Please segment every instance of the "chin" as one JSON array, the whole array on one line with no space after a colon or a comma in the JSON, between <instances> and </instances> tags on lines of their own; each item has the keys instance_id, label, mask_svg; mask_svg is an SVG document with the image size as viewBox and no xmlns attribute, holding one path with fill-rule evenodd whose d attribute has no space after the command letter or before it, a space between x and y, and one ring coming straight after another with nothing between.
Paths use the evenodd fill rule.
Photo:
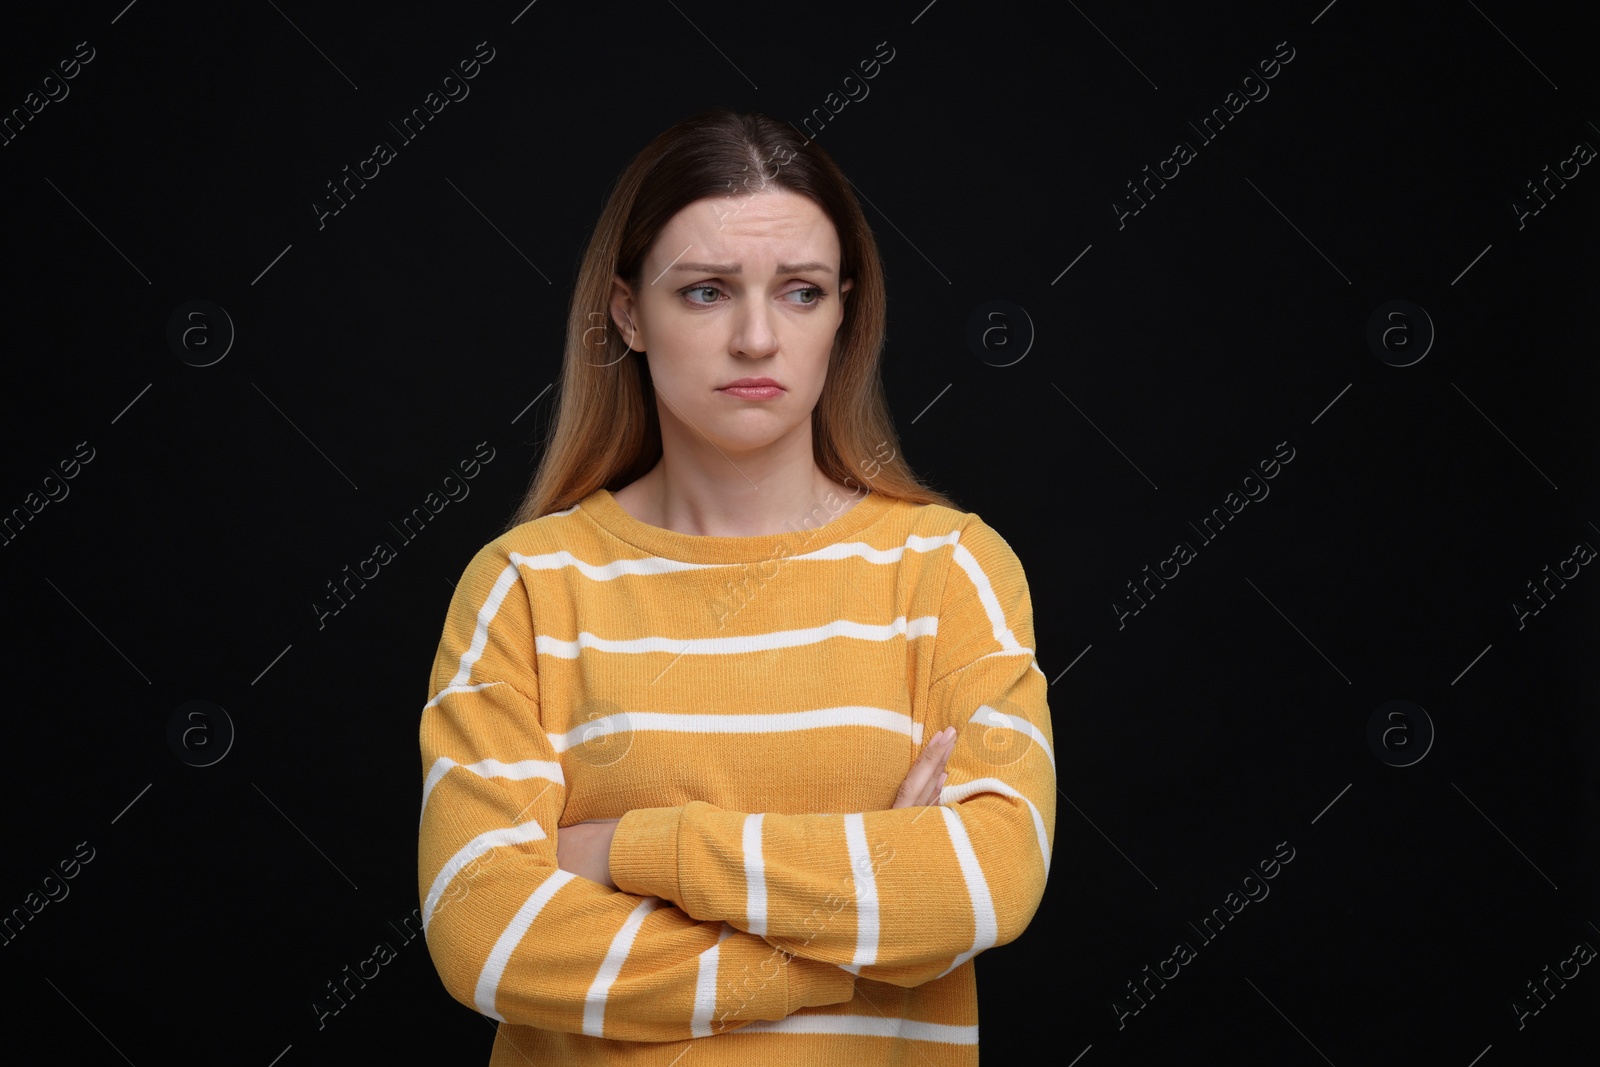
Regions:
<instances>
[{"instance_id":1,"label":"chin","mask_svg":"<svg viewBox=\"0 0 1600 1067\"><path fill-rule=\"evenodd\" d=\"M799 427L789 426L777 428L768 423L759 427L724 427L721 432L703 424L706 433L704 437L696 434L702 440L709 438L722 451L730 453L747 453L772 446L794 432Z\"/></svg>"}]
</instances>

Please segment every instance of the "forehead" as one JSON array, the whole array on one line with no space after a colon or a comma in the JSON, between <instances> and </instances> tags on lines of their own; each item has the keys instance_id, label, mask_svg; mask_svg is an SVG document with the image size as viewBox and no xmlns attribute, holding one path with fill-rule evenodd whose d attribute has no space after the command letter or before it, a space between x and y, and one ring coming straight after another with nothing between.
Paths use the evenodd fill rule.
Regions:
<instances>
[{"instance_id":1,"label":"forehead","mask_svg":"<svg viewBox=\"0 0 1600 1067\"><path fill-rule=\"evenodd\" d=\"M840 250L836 229L824 211L810 198L788 190L772 189L752 193L702 198L685 206L666 224L651 254L670 259L681 254L688 258L704 258L721 262L745 261L747 270L755 263L809 259L837 262Z\"/></svg>"}]
</instances>

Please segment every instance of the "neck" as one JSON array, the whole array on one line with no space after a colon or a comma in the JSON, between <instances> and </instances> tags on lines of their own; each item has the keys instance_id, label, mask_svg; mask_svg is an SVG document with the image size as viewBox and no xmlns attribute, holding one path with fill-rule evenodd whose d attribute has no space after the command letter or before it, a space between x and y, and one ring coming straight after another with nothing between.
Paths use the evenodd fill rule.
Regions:
<instances>
[{"instance_id":1,"label":"neck","mask_svg":"<svg viewBox=\"0 0 1600 1067\"><path fill-rule=\"evenodd\" d=\"M834 483L814 462L809 420L789 438L744 454L719 451L702 437L697 447L685 440L663 439L663 457L653 469L616 496L636 518L653 525L685 534L708 536L757 536L812 529L844 513L865 494Z\"/></svg>"}]
</instances>

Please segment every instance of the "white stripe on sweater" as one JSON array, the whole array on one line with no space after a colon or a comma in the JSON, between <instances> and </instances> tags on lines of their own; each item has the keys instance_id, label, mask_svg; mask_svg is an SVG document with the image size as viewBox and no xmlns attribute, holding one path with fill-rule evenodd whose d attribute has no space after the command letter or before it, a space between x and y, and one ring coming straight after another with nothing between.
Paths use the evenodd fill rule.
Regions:
<instances>
[{"instance_id":1,"label":"white stripe on sweater","mask_svg":"<svg viewBox=\"0 0 1600 1067\"><path fill-rule=\"evenodd\" d=\"M743 823L742 844L747 892L746 921L750 933L757 936L766 936L767 892L762 844L762 813L748 814Z\"/></svg>"},{"instance_id":2,"label":"white stripe on sweater","mask_svg":"<svg viewBox=\"0 0 1600 1067\"><path fill-rule=\"evenodd\" d=\"M987 575L970 550L958 543L953 549L953 558L972 583L989 620L994 637L1004 649L1013 650L1022 648L1007 625L1004 614Z\"/></svg>"},{"instance_id":3,"label":"white stripe on sweater","mask_svg":"<svg viewBox=\"0 0 1600 1067\"><path fill-rule=\"evenodd\" d=\"M941 806L937 809L943 817L965 883L972 908L975 927L974 940L970 948L957 956L951 966L937 977L943 977L998 941L998 922L988 884L961 818L953 808Z\"/></svg>"},{"instance_id":4,"label":"white stripe on sweater","mask_svg":"<svg viewBox=\"0 0 1600 1067\"><path fill-rule=\"evenodd\" d=\"M535 819L515 826L497 828L477 835L458 850L444 865L434 880L423 902L423 925L425 933L440 898L449 884L463 868L481 856L499 847L541 840L547 836Z\"/></svg>"},{"instance_id":5,"label":"white stripe on sweater","mask_svg":"<svg viewBox=\"0 0 1600 1067\"><path fill-rule=\"evenodd\" d=\"M664 904L659 898L645 897L631 912L613 939L585 1000L583 1031L588 1036L603 1037L605 1008L610 989L619 974L642 924L650 913Z\"/></svg>"},{"instance_id":6,"label":"white stripe on sweater","mask_svg":"<svg viewBox=\"0 0 1600 1067\"><path fill-rule=\"evenodd\" d=\"M445 696L462 692L477 692L503 683L496 681L472 685L452 684L447 686L424 705L424 711L439 704Z\"/></svg>"},{"instance_id":7,"label":"white stripe on sweater","mask_svg":"<svg viewBox=\"0 0 1600 1067\"><path fill-rule=\"evenodd\" d=\"M619 733L654 731L682 733L774 733L827 728L868 726L908 736L914 744L921 744L923 724L902 713L872 706L845 706L791 712L726 714L707 713L625 712L588 720L564 733L547 733L555 753L562 753L583 743L590 737L610 742Z\"/></svg>"},{"instance_id":8,"label":"white stripe on sweater","mask_svg":"<svg viewBox=\"0 0 1600 1067\"><path fill-rule=\"evenodd\" d=\"M463 765L448 757L441 756L436 760L425 779L422 797L422 810L425 814L430 794L452 767L460 767L464 770L485 778L499 777L517 780L542 778L564 785L564 776L559 762L527 759L511 763L503 763L497 759L487 758L471 764Z\"/></svg>"},{"instance_id":9,"label":"white stripe on sweater","mask_svg":"<svg viewBox=\"0 0 1600 1067\"><path fill-rule=\"evenodd\" d=\"M688 570L703 569L722 565L685 562L661 557L648 557L641 559L620 559L599 566L575 557L567 549L533 556L512 552L507 555L514 564L533 570L557 570L571 566L586 577L596 581L607 581L626 575L650 576Z\"/></svg>"},{"instance_id":10,"label":"white stripe on sweater","mask_svg":"<svg viewBox=\"0 0 1600 1067\"><path fill-rule=\"evenodd\" d=\"M898 563L907 549L924 553L958 542L959 530L948 534L930 537L910 534L903 545L882 549L857 541L831 544L810 552L774 557L765 560L724 563L694 563L656 556L618 560L602 565L593 564L576 557L566 550L533 555L510 552L507 557L518 565L534 570L555 570L570 566L592 580L607 581L626 575L650 576L686 570L776 565L796 561L831 561L854 557L876 564Z\"/></svg>"},{"instance_id":11,"label":"white stripe on sweater","mask_svg":"<svg viewBox=\"0 0 1600 1067\"><path fill-rule=\"evenodd\" d=\"M462 655L456 675L451 679L450 686L464 685L470 682L472 667L482 655L487 643L489 626L511 588L519 584L519 574L515 564L508 564L498 577L488 597L477 613L475 627L471 645Z\"/></svg>"},{"instance_id":12,"label":"white stripe on sweater","mask_svg":"<svg viewBox=\"0 0 1600 1067\"><path fill-rule=\"evenodd\" d=\"M739 1033L769 1033L843 1035L895 1038L963 1045L977 1045L979 1027L926 1022L895 1017L834 1014L793 1014L781 1020L772 1021L758 1020L741 1027Z\"/></svg>"},{"instance_id":13,"label":"white stripe on sweater","mask_svg":"<svg viewBox=\"0 0 1600 1067\"><path fill-rule=\"evenodd\" d=\"M1009 784L998 778L986 777L955 785L948 785L941 790L939 804L955 804L973 795L984 792L992 792L1022 800L1028 807L1032 816L1045 873L1048 876L1051 859L1051 853L1048 834L1041 813L1031 800Z\"/></svg>"},{"instance_id":14,"label":"white stripe on sweater","mask_svg":"<svg viewBox=\"0 0 1600 1067\"><path fill-rule=\"evenodd\" d=\"M860 812L844 815L844 826L853 879L857 921L856 945L852 963L844 968L858 975L861 967L876 962L880 928L879 902L876 880L864 827L864 818Z\"/></svg>"},{"instance_id":15,"label":"white stripe on sweater","mask_svg":"<svg viewBox=\"0 0 1600 1067\"><path fill-rule=\"evenodd\" d=\"M956 544L953 553L953 558L970 580L989 620L993 635L1005 653L1033 655L1034 649L1019 644L1010 628L987 575L970 550L963 545ZM1030 658L1030 668L1044 676L1035 659Z\"/></svg>"},{"instance_id":16,"label":"white stripe on sweater","mask_svg":"<svg viewBox=\"0 0 1600 1067\"><path fill-rule=\"evenodd\" d=\"M887 641L899 636L909 639L937 634L937 616L926 616L910 620L901 616L886 624L869 624L841 618L815 627L731 636L688 638L651 636L629 639L604 638L582 630L575 640L568 641L545 635L536 637L536 652L560 658L577 659L582 647L617 653L738 654L813 644L838 637L875 641Z\"/></svg>"},{"instance_id":17,"label":"white stripe on sweater","mask_svg":"<svg viewBox=\"0 0 1600 1067\"><path fill-rule=\"evenodd\" d=\"M514 951L539 913L554 894L565 885L577 878L574 874L559 869L552 872L527 899L514 915L491 949L474 991L474 1004L480 1013L504 1023L504 1017L496 1010L496 998L499 983Z\"/></svg>"},{"instance_id":18,"label":"white stripe on sweater","mask_svg":"<svg viewBox=\"0 0 1600 1067\"><path fill-rule=\"evenodd\" d=\"M594 580L609 580L624 574L653 575L718 566L744 566L748 564L696 564L656 557L634 560L619 560L603 565L589 564L564 550L553 553L530 555L508 552L508 566L500 575L477 615L471 644L462 657L452 685L466 684L470 679L471 670L486 646L488 629L511 586L518 581L518 566L527 566L531 569L556 569L570 565ZM904 545L888 549L877 549L862 542L847 542L828 546L790 559L833 560L856 556L873 563L894 563L900 561L906 548L924 553L950 544L970 559L972 554L958 543L960 530L930 538L909 534ZM985 604L986 612L991 604L998 608L991 589ZM578 510L578 504L574 506L552 515L568 515ZM928 617L923 620L913 620L912 626L927 621L936 627L936 618ZM980 567L977 572L983 583L983 589L989 589ZM907 632L908 639L924 634ZM576 642L574 646L570 659L577 656Z\"/></svg>"},{"instance_id":19,"label":"white stripe on sweater","mask_svg":"<svg viewBox=\"0 0 1600 1067\"><path fill-rule=\"evenodd\" d=\"M699 954L694 1004L691 1020L691 1036L696 1037L710 1036L713 1032L711 1026L715 1013L717 998L717 978L721 943L734 933L734 929L724 922L717 943Z\"/></svg>"},{"instance_id":20,"label":"white stripe on sweater","mask_svg":"<svg viewBox=\"0 0 1600 1067\"><path fill-rule=\"evenodd\" d=\"M946 545L956 545L960 531L954 531L948 534L926 537L913 534L908 535L904 545L879 550L862 542L843 542L823 547L811 552L787 558L798 560L837 560L852 557L858 557L875 564L900 562L906 549L921 552L928 552Z\"/></svg>"}]
</instances>

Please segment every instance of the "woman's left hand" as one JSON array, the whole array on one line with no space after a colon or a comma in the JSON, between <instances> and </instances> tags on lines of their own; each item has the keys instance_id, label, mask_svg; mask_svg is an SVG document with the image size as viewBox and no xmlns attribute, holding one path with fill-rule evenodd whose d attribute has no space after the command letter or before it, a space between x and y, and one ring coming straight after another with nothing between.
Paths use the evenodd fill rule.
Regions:
<instances>
[{"instance_id":1,"label":"woman's left hand","mask_svg":"<svg viewBox=\"0 0 1600 1067\"><path fill-rule=\"evenodd\" d=\"M617 888L611 878L609 871L609 854L614 833L619 819L588 820L556 829L558 868L572 874L592 880L613 890Z\"/></svg>"}]
</instances>

